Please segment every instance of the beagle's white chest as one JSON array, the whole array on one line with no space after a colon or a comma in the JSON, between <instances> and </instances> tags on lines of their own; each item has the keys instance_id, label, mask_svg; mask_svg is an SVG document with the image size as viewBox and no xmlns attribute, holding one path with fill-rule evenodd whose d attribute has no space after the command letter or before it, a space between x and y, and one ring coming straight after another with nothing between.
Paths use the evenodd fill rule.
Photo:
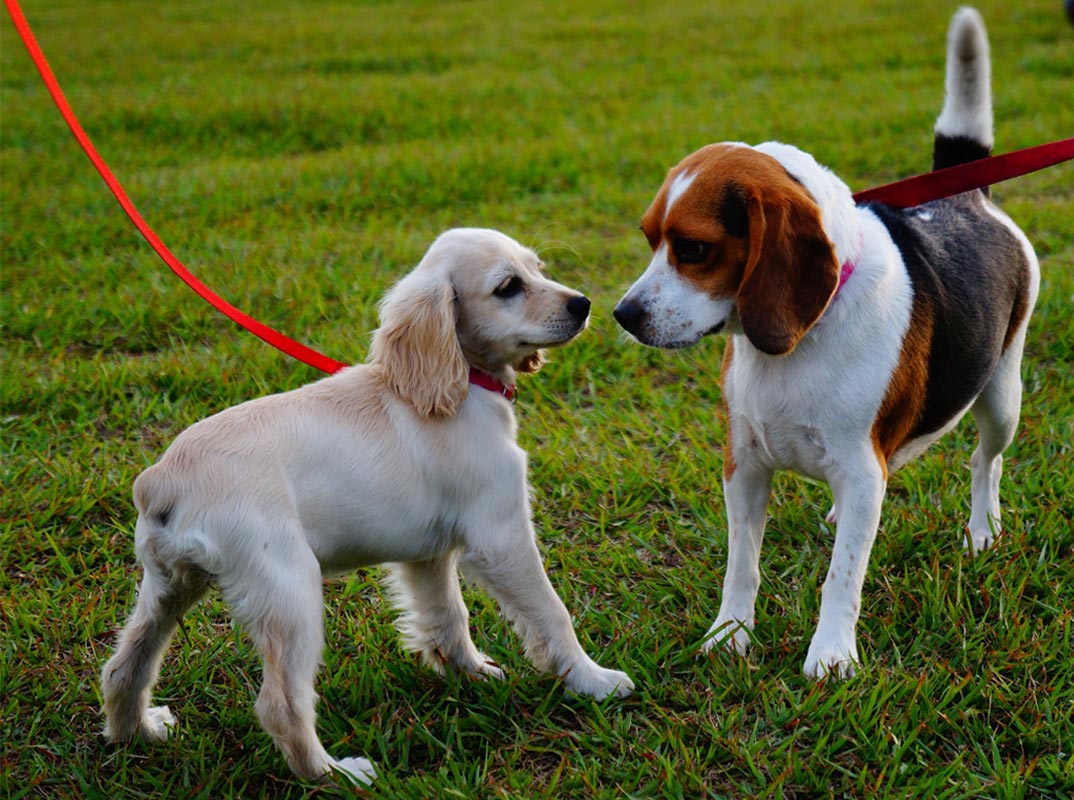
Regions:
<instances>
[{"instance_id":1,"label":"beagle's white chest","mask_svg":"<svg viewBox=\"0 0 1074 800\"><path fill-rule=\"evenodd\" d=\"M832 466L854 442L867 441L870 424L883 392L883 381L873 380L871 390L863 392L863 377L850 365L817 358L807 344L789 356L775 357L763 355L735 337L736 349L724 382L730 420L733 452L737 460L752 458L772 470L789 469L813 478L827 480ZM874 396L862 397L864 392Z\"/></svg>"}]
</instances>

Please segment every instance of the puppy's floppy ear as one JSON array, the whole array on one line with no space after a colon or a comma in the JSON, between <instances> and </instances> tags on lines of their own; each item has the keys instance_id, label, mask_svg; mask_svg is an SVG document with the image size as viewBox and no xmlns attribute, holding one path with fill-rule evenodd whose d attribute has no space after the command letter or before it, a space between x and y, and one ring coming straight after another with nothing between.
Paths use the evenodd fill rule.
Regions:
<instances>
[{"instance_id":1,"label":"puppy's floppy ear","mask_svg":"<svg viewBox=\"0 0 1074 800\"><path fill-rule=\"evenodd\" d=\"M370 359L380 370L390 389L413 406L420 416L451 416L467 395L469 369L457 337L454 290L448 275L414 271L394 286L380 305L381 326L374 335Z\"/></svg>"},{"instance_id":2,"label":"puppy's floppy ear","mask_svg":"<svg viewBox=\"0 0 1074 800\"><path fill-rule=\"evenodd\" d=\"M825 232L819 207L802 187L788 178L788 186L768 186L751 189L747 203L750 251L737 297L738 312L743 329L752 344L764 353L778 355L790 352L825 310L838 285L840 268L833 245Z\"/></svg>"}]
</instances>

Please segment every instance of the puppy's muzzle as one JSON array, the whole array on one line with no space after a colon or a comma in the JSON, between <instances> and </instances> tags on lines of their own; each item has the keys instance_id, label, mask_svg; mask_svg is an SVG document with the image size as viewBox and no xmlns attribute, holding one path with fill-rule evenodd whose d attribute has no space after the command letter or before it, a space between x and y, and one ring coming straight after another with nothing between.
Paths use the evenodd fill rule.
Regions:
<instances>
[{"instance_id":1,"label":"puppy's muzzle","mask_svg":"<svg viewBox=\"0 0 1074 800\"><path fill-rule=\"evenodd\" d=\"M580 325L585 322L589 315L591 307L591 302L587 296L580 295L571 298L567 301L566 308L569 315Z\"/></svg>"}]
</instances>

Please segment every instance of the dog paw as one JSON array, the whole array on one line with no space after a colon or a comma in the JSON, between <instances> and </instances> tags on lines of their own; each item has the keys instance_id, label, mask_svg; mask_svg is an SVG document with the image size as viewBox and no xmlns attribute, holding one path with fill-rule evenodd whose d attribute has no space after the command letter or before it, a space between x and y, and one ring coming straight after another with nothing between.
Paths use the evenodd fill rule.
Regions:
<instances>
[{"instance_id":1,"label":"dog paw","mask_svg":"<svg viewBox=\"0 0 1074 800\"><path fill-rule=\"evenodd\" d=\"M502 680L506 677L503 670L499 665L482 655L480 661L475 664L469 665L465 671L472 678L478 680L484 680L489 679Z\"/></svg>"},{"instance_id":2,"label":"dog paw","mask_svg":"<svg viewBox=\"0 0 1074 800\"><path fill-rule=\"evenodd\" d=\"M827 514L825 518L825 522L830 525L834 525L837 524L838 518L838 513L836 505L833 504Z\"/></svg>"},{"instance_id":3,"label":"dog paw","mask_svg":"<svg viewBox=\"0 0 1074 800\"><path fill-rule=\"evenodd\" d=\"M730 653L742 656L746 654L750 645L750 626L739 620L718 618L710 628L701 647L701 653L708 653L717 648L725 650Z\"/></svg>"},{"instance_id":4,"label":"dog paw","mask_svg":"<svg viewBox=\"0 0 1074 800\"><path fill-rule=\"evenodd\" d=\"M587 662L581 662L567 671L563 678L567 689L576 694L588 696L600 700L613 695L620 698L629 696L635 688L633 681L622 671L606 669L587 659Z\"/></svg>"},{"instance_id":5,"label":"dog paw","mask_svg":"<svg viewBox=\"0 0 1074 800\"><path fill-rule=\"evenodd\" d=\"M459 657L449 658L439 662L443 667L458 675L464 675L475 680L483 680L490 679L503 680L505 676L503 669L495 662L483 653L475 649L470 652Z\"/></svg>"},{"instance_id":6,"label":"dog paw","mask_svg":"<svg viewBox=\"0 0 1074 800\"><path fill-rule=\"evenodd\" d=\"M967 526L963 542L965 550L971 555L975 555L989 548L994 544L997 537L1003 532L1001 530L995 530L990 526L982 529L973 529Z\"/></svg>"},{"instance_id":7,"label":"dog paw","mask_svg":"<svg viewBox=\"0 0 1074 800\"><path fill-rule=\"evenodd\" d=\"M843 645L818 643L814 641L810 646L803 669L804 674L810 678L818 680L828 678L844 679L853 677L857 670L858 659L856 648L853 643L849 646Z\"/></svg>"},{"instance_id":8,"label":"dog paw","mask_svg":"<svg viewBox=\"0 0 1074 800\"><path fill-rule=\"evenodd\" d=\"M376 776L376 772L372 762L364 758L358 757L339 759L331 767L331 772L340 776L346 781L352 784L367 786L371 785Z\"/></svg>"},{"instance_id":9,"label":"dog paw","mask_svg":"<svg viewBox=\"0 0 1074 800\"><path fill-rule=\"evenodd\" d=\"M147 708L140 724L140 734L146 741L165 741L177 723L168 706L159 706Z\"/></svg>"}]
</instances>

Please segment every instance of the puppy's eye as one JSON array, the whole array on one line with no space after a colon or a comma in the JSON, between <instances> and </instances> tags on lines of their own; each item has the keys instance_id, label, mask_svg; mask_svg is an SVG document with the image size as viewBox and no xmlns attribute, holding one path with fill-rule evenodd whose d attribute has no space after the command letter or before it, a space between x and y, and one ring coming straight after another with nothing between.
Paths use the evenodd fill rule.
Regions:
<instances>
[{"instance_id":1,"label":"puppy's eye","mask_svg":"<svg viewBox=\"0 0 1074 800\"><path fill-rule=\"evenodd\" d=\"M713 248L711 243L682 238L676 238L673 242L673 247L676 258L680 263L689 264L698 264L704 262L710 254Z\"/></svg>"},{"instance_id":2,"label":"puppy's eye","mask_svg":"<svg viewBox=\"0 0 1074 800\"><path fill-rule=\"evenodd\" d=\"M503 298L509 298L519 293L523 287L523 282L517 275L506 279L494 290L493 294L498 297Z\"/></svg>"}]
</instances>

